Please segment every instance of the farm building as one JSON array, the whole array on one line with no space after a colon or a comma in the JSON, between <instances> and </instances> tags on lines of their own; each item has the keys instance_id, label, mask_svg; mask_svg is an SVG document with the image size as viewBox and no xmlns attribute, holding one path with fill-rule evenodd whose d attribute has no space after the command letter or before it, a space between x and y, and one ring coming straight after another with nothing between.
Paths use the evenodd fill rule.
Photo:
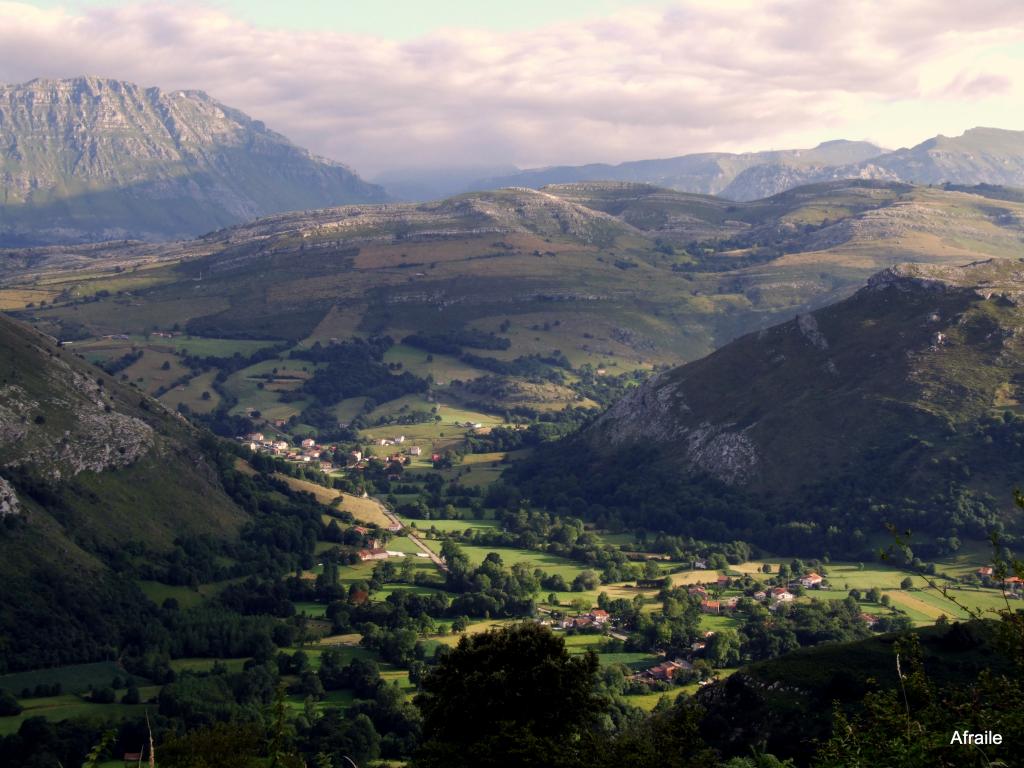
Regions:
<instances>
[{"instance_id":1,"label":"farm building","mask_svg":"<svg viewBox=\"0 0 1024 768\"><path fill-rule=\"evenodd\" d=\"M814 572L812 572L799 579L800 584L805 588L811 589L816 588L820 588L824 580L822 576Z\"/></svg>"},{"instance_id":2,"label":"farm building","mask_svg":"<svg viewBox=\"0 0 1024 768\"><path fill-rule=\"evenodd\" d=\"M653 680L669 681L681 672L691 671L693 666L686 661L681 659L671 661L665 661L645 671L644 675Z\"/></svg>"}]
</instances>

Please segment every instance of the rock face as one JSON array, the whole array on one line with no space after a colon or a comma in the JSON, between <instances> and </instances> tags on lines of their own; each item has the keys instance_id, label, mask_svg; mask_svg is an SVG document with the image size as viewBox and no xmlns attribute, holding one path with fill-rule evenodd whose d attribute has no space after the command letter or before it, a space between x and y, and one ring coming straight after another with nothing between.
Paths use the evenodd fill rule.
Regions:
<instances>
[{"instance_id":1,"label":"rock face","mask_svg":"<svg viewBox=\"0 0 1024 768\"><path fill-rule=\"evenodd\" d=\"M757 447L747 434L733 423L692 422L680 415L692 415L692 410L687 404L681 383L666 377L660 377L635 390L617 403L602 416L592 429L599 441L613 448L642 444L662 445L675 452L675 460L703 471L729 484L744 484L752 477L759 460Z\"/></svg>"},{"instance_id":2,"label":"rock face","mask_svg":"<svg viewBox=\"0 0 1024 768\"><path fill-rule=\"evenodd\" d=\"M705 358L664 373L624 397L581 434L588 447L609 462L636 450L646 451L657 465L709 474L725 483L786 494L809 482L844 477L851 467L866 466L886 449L926 478L943 450L973 457L983 467L979 437L1002 417L1001 403L1015 404L1024 393L1018 371L1024 357L1019 330L1024 322L1024 272L1019 261L995 259L956 267L914 264L895 266L874 276L865 288L847 300L762 331L739 338ZM994 470L986 480L978 468L972 481L988 493L1006 481ZM898 443L913 434L915 448ZM899 462L882 463L887 472Z\"/></svg>"},{"instance_id":3,"label":"rock face","mask_svg":"<svg viewBox=\"0 0 1024 768\"><path fill-rule=\"evenodd\" d=\"M3 477L0 477L0 520L10 516L15 516L20 514L20 504L14 489Z\"/></svg>"},{"instance_id":4,"label":"rock face","mask_svg":"<svg viewBox=\"0 0 1024 768\"><path fill-rule=\"evenodd\" d=\"M0 89L0 244L62 243L131 238L157 240L191 236L274 212L385 200L383 189L363 181L346 166L312 155L258 122L199 91L166 92L115 80L86 77L64 80L37 80Z\"/></svg>"},{"instance_id":5,"label":"rock face","mask_svg":"<svg viewBox=\"0 0 1024 768\"><path fill-rule=\"evenodd\" d=\"M16 383L0 386L0 440L6 444L3 454L3 465L7 467L31 466L35 471L51 480L67 479L85 471L96 472L130 466L155 446L154 430L141 419L114 410L109 397L99 384L59 359L54 359L46 372L46 387L34 386L35 396ZM60 424L51 424L57 414Z\"/></svg>"}]
</instances>

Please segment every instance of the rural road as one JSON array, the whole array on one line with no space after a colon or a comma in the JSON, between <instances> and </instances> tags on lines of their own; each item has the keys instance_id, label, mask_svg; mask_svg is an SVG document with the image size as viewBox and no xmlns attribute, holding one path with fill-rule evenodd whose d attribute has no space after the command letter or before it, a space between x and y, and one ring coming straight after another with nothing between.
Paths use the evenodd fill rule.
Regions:
<instances>
[{"instance_id":1,"label":"rural road","mask_svg":"<svg viewBox=\"0 0 1024 768\"><path fill-rule=\"evenodd\" d=\"M384 515L395 525L402 527L408 537L438 568L444 572L448 572L448 567L443 559L429 548L420 538L409 531L401 522L397 517L384 503L374 497L372 500L377 503Z\"/></svg>"}]
</instances>

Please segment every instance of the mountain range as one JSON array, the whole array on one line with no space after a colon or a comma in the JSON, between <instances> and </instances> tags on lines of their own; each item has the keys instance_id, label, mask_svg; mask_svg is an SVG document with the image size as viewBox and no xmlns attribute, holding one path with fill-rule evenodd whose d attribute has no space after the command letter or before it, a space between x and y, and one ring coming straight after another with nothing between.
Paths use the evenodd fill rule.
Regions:
<instances>
[{"instance_id":1,"label":"mountain range","mask_svg":"<svg viewBox=\"0 0 1024 768\"><path fill-rule=\"evenodd\" d=\"M741 153L702 153L613 164L596 163L578 166L555 166L480 176L463 184L464 191L514 186L541 188L548 185L596 181L614 181L649 184L679 191L714 195L737 201L748 201L768 197L798 186L832 180L852 178L896 181L917 184L986 184L1024 186L1024 131L977 127L958 137L935 136L913 147L889 151L865 141L831 140L812 148ZM432 184L420 175L395 171L379 179L399 199L426 199L458 192L450 183Z\"/></svg>"},{"instance_id":2,"label":"mountain range","mask_svg":"<svg viewBox=\"0 0 1024 768\"><path fill-rule=\"evenodd\" d=\"M0 245L128 239L163 240L188 237L276 212L356 202L381 202L388 198L380 187L367 183L345 165L312 155L261 123L199 91L163 91L95 76L61 80L37 80L0 89Z\"/></svg>"}]
</instances>

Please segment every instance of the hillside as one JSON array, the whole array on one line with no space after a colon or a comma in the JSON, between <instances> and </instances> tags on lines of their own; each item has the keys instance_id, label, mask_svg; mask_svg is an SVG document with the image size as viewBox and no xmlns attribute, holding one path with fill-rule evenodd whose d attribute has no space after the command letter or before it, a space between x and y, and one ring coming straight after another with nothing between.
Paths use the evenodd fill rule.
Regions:
<instances>
[{"instance_id":1,"label":"hillside","mask_svg":"<svg viewBox=\"0 0 1024 768\"><path fill-rule=\"evenodd\" d=\"M534 412L592 403L593 388L578 386L582 376L631 374L701 358L738 336L846 297L877 271L903 261L946 264L1017 255L1024 226L1024 203L991 188L940 189L869 180L817 183L747 204L633 183L589 183L468 194L433 203L354 206L279 214L189 240L166 244L123 243L0 251L0 305L62 340L73 341L92 360L113 363L145 350L122 374L170 404L209 412L221 401L237 416L254 409L278 421L300 416L311 403L296 377L269 383L261 359L229 366L225 359L277 345L279 358L334 340L388 336L395 343L382 360L391 372L433 378L424 399L401 404L421 413L433 409L436 396L453 405L502 414L509 406ZM345 395L337 413L346 422L381 405L379 388ZM230 376L226 382L186 355L197 351Z\"/></svg>"},{"instance_id":2,"label":"hillside","mask_svg":"<svg viewBox=\"0 0 1024 768\"><path fill-rule=\"evenodd\" d=\"M768 751L778 756L795 758L798 764L806 764L820 743L833 734L835 705L847 714L860 711L865 693L895 689L899 679L896 666L897 644L907 637L892 633L857 642L823 644L745 666L722 683L699 693L697 698L706 710L702 726L712 742L726 753L747 751L750 741L763 740ZM923 670L933 688L931 695L976 684L980 672L1014 675L1012 659L1006 656L996 621L976 621L914 630L920 645Z\"/></svg>"},{"instance_id":3,"label":"hillside","mask_svg":"<svg viewBox=\"0 0 1024 768\"><path fill-rule=\"evenodd\" d=\"M38 80L0 88L0 244L25 244L126 239L164 240L191 236L279 211L385 200L383 189L362 180L346 166L310 154L246 115L220 103L200 91L165 92L116 80L83 77L66 80Z\"/></svg>"},{"instance_id":4,"label":"hillside","mask_svg":"<svg viewBox=\"0 0 1024 768\"><path fill-rule=\"evenodd\" d=\"M0 575L5 587L0 597L0 634L6 639L5 666L56 664L76 636L80 659L102 658L111 639L142 597L131 582L117 580L109 564L124 546L139 554L145 549L168 552L178 537L201 535L232 539L246 517L223 492L215 468L200 445L198 433L179 418L131 388L120 385L33 330L0 315L0 524Z\"/></svg>"},{"instance_id":5,"label":"hillside","mask_svg":"<svg viewBox=\"0 0 1024 768\"><path fill-rule=\"evenodd\" d=\"M752 531L759 540L789 547L814 546L858 552L890 522L916 532L915 550L936 551L936 537L983 537L997 521L1017 532L1022 522L1011 498L1024 448L1024 421L1019 415L1024 281L1018 260L993 260L960 267L906 265L881 272L849 299L739 339L703 359L669 371L630 393L548 461L552 467L531 480L529 467L518 474L532 498L549 497L548 474L572 467L559 492L571 498L577 491L639 524L688 530ZM624 491L610 491L616 483L631 483L634 495L667 479L667 488L627 509L622 506ZM668 486L690 482L690 490L673 498ZM705 506L707 487L718 501ZM583 484L582 477L601 478L596 484Z\"/></svg>"}]
</instances>

